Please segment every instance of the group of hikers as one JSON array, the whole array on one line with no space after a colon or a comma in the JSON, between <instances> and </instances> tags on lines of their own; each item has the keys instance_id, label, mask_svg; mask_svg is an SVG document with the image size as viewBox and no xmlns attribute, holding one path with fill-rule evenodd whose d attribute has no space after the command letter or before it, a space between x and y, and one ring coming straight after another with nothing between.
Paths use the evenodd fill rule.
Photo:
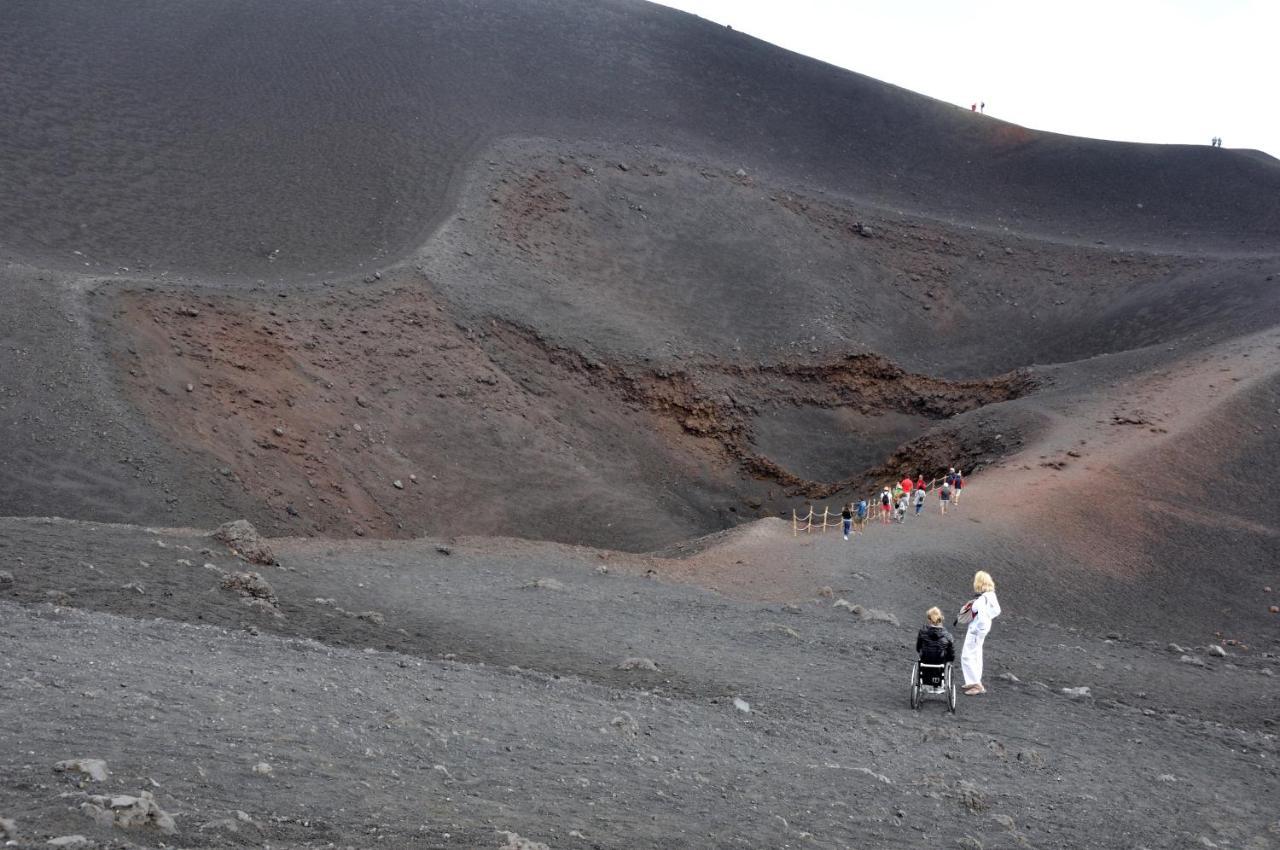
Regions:
<instances>
[{"instance_id":1,"label":"group of hikers","mask_svg":"<svg viewBox=\"0 0 1280 850\"><path fill-rule=\"evenodd\" d=\"M904 522L912 507L915 515L920 515L924 509L928 492L934 482L926 483L921 473L913 483L909 476L894 484L885 486L877 498L881 524L889 524L893 521ZM856 503L845 503L841 512L843 535L846 542L851 535L865 530L872 510L867 499L863 499ZM964 485L963 473L952 466L936 488L941 515L945 515L948 505L958 505Z\"/></svg>"}]
</instances>

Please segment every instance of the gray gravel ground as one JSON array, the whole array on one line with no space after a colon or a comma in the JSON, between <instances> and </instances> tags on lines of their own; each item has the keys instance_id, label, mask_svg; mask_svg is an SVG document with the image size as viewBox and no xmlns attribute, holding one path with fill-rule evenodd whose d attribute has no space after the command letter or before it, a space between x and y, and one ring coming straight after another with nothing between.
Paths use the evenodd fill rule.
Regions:
<instances>
[{"instance_id":1,"label":"gray gravel ground","mask_svg":"<svg viewBox=\"0 0 1280 850\"><path fill-rule=\"evenodd\" d=\"M0 755L0 816L15 819L21 846L39 847L52 835L85 834L98 846L503 847L506 830L553 847L782 847L953 846L968 835L986 847L1079 847L1274 846L1278 839L1275 722L1274 646L1220 658L1190 647L1193 666L1158 642L1129 642L1003 616L988 644L989 695L963 699L954 718L933 702L917 713L905 707L913 627L861 622L823 598L763 606L629 573L645 565L588 550L536 544L457 542L446 556L434 542L344 544L277 540L283 567L248 567L200 534L44 520L3 520L1 537L14 579L0 591ZM85 793L136 794L145 789L176 819L178 833L100 827L78 810ZM259 570L275 590L282 616L242 604L213 571ZM84 786L51 766L72 758L103 758L112 776ZM850 595L858 582L888 594L885 576L862 573L835 593ZM616 669L629 656L653 659L658 671ZM1090 697L1068 698L1062 688L1090 686ZM820 543L839 557L839 537Z\"/></svg>"}]
</instances>

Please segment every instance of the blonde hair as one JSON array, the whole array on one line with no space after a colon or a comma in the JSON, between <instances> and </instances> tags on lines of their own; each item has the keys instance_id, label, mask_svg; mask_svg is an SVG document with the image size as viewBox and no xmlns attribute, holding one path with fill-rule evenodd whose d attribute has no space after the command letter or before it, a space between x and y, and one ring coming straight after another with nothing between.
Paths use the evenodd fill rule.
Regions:
<instances>
[{"instance_id":1,"label":"blonde hair","mask_svg":"<svg viewBox=\"0 0 1280 850\"><path fill-rule=\"evenodd\" d=\"M943 615L941 610L936 606L929 609L926 613L926 615L928 622L934 625L940 625L943 621Z\"/></svg>"},{"instance_id":2,"label":"blonde hair","mask_svg":"<svg viewBox=\"0 0 1280 850\"><path fill-rule=\"evenodd\" d=\"M974 574L973 587L975 593L982 593L995 590L995 584L989 573L980 570Z\"/></svg>"}]
</instances>

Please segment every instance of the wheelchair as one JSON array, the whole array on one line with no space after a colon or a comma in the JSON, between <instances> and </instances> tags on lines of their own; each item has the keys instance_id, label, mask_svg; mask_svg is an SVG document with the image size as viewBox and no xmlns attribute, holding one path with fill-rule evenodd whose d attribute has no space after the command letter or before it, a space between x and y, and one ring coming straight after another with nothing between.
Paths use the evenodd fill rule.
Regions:
<instances>
[{"instance_id":1,"label":"wheelchair","mask_svg":"<svg viewBox=\"0 0 1280 850\"><path fill-rule=\"evenodd\" d=\"M910 705L913 710L918 710L925 695L944 696L949 713L956 713L956 688L953 678L953 664L949 662L934 664L917 661L913 666L911 682Z\"/></svg>"}]
</instances>

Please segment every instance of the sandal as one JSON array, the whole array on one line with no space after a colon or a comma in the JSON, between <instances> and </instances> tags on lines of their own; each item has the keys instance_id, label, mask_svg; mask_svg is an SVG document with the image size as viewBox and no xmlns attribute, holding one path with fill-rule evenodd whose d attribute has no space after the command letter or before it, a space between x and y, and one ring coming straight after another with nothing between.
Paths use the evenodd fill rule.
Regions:
<instances>
[{"instance_id":1,"label":"sandal","mask_svg":"<svg viewBox=\"0 0 1280 850\"><path fill-rule=\"evenodd\" d=\"M981 686L975 685L971 685L963 688L963 692L967 695L977 695L983 692Z\"/></svg>"}]
</instances>

